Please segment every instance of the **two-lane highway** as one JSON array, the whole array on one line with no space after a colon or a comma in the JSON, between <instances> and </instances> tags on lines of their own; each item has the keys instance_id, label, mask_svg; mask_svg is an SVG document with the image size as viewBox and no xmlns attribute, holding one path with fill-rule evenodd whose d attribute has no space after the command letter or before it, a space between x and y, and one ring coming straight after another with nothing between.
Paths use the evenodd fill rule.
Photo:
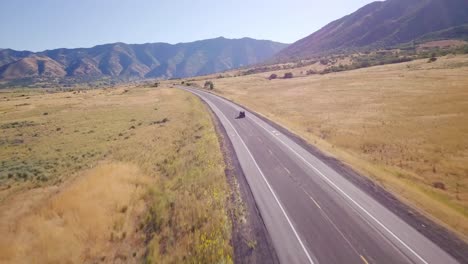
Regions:
<instances>
[{"instance_id":1,"label":"two-lane highway","mask_svg":"<svg viewBox=\"0 0 468 264\"><path fill-rule=\"evenodd\" d=\"M439 247L371 197L295 142L246 110L246 118L234 119L242 108L224 99L204 91L188 88L182 88L197 95L209 105L224 127L232 144L254 197L281 263L415 263L432 263L449 264L458 262Z\"/></svg>"}]
</instances>

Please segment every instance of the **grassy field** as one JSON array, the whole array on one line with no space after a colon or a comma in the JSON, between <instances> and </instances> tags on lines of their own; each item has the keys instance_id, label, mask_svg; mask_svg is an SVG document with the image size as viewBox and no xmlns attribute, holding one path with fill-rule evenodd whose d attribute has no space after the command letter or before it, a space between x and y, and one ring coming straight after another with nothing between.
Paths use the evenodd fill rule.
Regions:
<instances>
[{"instance_id":1,"label":"grassy field","mask_svg":"<svg viewBox=\"0 0 468 264\"><path fill-rule=\"evenodd\" d=\"M112 263L183 263L232 263L232 249L230 244L231 226L226 209L229 190L224 173L225 167L216 134L206 107L194 96L180 90L165 88L142 88L123 87L116 89L110 89L48 93L43 90L0 90L0 233L0 263L93 263L97 262Z\"/></svg>"},{"instance_id":2,"label":"grassy field","mask_svg":"<svg viewBox=\"0 0 468 264\"><path fill-rule=\"evenodd\" d=\"M240 103L287 127L324 151L340 159L374 180L407 202L466 238L468 233L468 55L449 55L429 64L427 59L329 74L304 76L296 78L267 80L273 72L281 77L285 70L245 76L217 79L212 78L215 87L214 92ZM298 74L317 67L312 65L291 71ZM197 79L196 83L202 87L205 80Z\"/></svg>"}]
</instances>

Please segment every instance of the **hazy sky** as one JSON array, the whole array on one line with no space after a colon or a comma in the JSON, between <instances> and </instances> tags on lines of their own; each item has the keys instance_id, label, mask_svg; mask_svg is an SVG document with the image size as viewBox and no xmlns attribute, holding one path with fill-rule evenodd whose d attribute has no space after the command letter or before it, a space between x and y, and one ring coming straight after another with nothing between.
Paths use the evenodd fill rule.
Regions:
<instances>
[{"instance_id":1,"label":"hazy sky","mask_svg":"<svg viewBox=\"0 0 468 264\"><path fill-rule=\"evenodd\" d=\"M70 48L79 47L89 47L100 44L116 42L135 43L160 42L178 43L223 36L229 38L249 37L291 43L312 33L330 22L354 11L373 0L235 0L231 1L215 0L18 0L0 0L0 48L37 51L62 47Z\"/></svg>"}]
</instances>

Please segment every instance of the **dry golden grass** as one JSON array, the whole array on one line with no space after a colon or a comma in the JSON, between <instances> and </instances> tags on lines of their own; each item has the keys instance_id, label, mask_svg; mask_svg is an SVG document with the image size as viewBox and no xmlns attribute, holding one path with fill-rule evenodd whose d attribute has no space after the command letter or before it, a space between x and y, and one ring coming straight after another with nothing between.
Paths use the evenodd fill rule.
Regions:
<instances>
[{"instance_id":1,"label":"dry golden grass","mask_svg":"<svg viewBox=\"0 0 468 264\"><path fill-rule=\"evenodd\" d=\"M224 174L225 167L215 131L206 107L193 95L176 89L121 88L48 94L40 90L0 91L0 131L0 161L0 227L2 235L0 239L0 261L8 263L48 263L141 262L145 256L148 263L189 262L232 262L232 249L230 243L231 225L225 208L229 190Z\"/></svg>"},{"instance_id":2,"label":"dry golden grass","mask_svg":"<svg viewBox=\"0 0 468 264\"><path fill-rule=\"evenodd\" d=\"M382 66L325 75L316 75L286 80L267 80L271 72L247 76L214 80L215 92L242 104L287 127L321 149L348 163L353 167L376 181L412 205L463 235L468 236L468 55L454 56L449 55L427 64L427 59L399 64ZM436 182L444 183L445 190L433 187Z\"/></svg>"},{"instance_id":3,"label":"dry golden grass","mask_svg":"<svg viewBox=\"0 0 468 264\"><path fill-rule=\"evenodd\" d=\"M53 191L46 197L27 212L19 216L16 207L26 199L30 199L28 192L2 208L2 237L0 237L0 258L7 263L77 263L101 261L114 263L120 256L125 256L125 262L136 262L136 258L127 258L135 252L140 256L144 253L144 247L132 248L131 243L142 245L145 238L144 234L135 233L135 227L138 223L137 217L143 214L144 202L142 198L150 181L149 177L142 174L136 166L122 163L102 164L80 175L75 181L57 191Z\"/></svg>"}]
</instances>

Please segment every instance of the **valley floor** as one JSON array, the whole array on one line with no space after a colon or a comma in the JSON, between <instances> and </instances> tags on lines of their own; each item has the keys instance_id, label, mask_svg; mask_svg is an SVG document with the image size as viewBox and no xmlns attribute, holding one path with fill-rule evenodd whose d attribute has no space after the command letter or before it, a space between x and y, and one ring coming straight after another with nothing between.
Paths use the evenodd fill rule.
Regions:
<instances>
[{"instance_id":1,"label":"valley floor","mask_svg":"<svg viewBox=\"0 0 468 264\"><path fill-rule=\"evenodd\" d=\"M43 90L22 90L0 91L0 161L0 263L139 263L144 260L148 263L231 263L233 252L230 242L232 226L226 206L230 193L224 172L225 166L216 133L207 109L195 96L180 90L165 88L134 88L122 87L117 89L48 93Z\"/></svg>"},{"instance_id":2,"label":"valley floor","mask_svg":"<svg viewBox=\"0 0 468 264\"><path fill-rule=\"evenodd\" d=\"M436 62L428 63L427 59L410 62L321 75L317 74L289 79L267 79L273 72L243 76L219 78L215 76L201 77L191 81L203 87L205 80L213 80L214 92L241 104L288 128L322 150L350 165L428 216L467 239L468 233L468 81L468 57L464 55L439 57ZM308 71L305 66L301 71Z\"/></svg>"}]
</instances>

